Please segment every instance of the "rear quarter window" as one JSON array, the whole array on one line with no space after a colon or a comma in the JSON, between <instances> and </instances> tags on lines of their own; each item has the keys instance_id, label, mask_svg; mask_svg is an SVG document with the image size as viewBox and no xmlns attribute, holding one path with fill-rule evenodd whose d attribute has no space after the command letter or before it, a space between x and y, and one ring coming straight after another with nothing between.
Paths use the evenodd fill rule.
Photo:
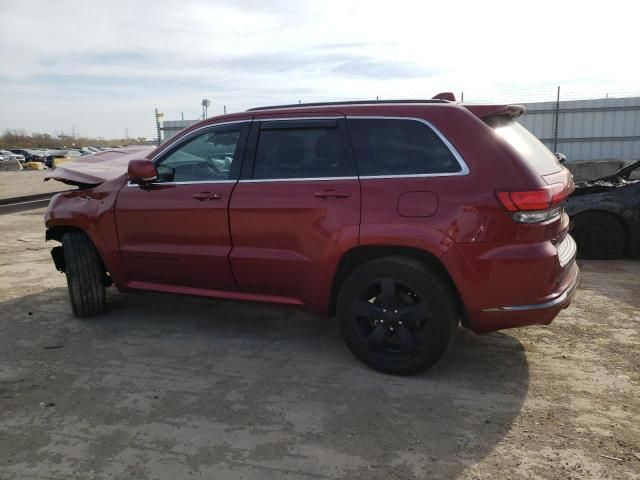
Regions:
<instances>
[{"instance_id":1,"label":"rear quarter window","mask_svg":"<svg viewBox=\"0 0 640 480\"><path fill-rule=\"evenodd\" d=\"M451 151L440 138L427 124L411 119L349 119L348 123L351 140L360 176L426 175L431 174L454 174L462 171L462 167Z\"/></svg>"},{"instance_id":2,"label":"rear quarter window","mask_svg":"<svg viewBox=\"0 0 640 480\"><path fill-rule=\"evenodd\" d=\"M493 127L497 135L507 142L520 156L524 160L541 176L548 175L560 171L562 167L555 156L541 141L522 125L515 120L498 117L487 121L488 124Z\"/></svg>"}]
</instances>

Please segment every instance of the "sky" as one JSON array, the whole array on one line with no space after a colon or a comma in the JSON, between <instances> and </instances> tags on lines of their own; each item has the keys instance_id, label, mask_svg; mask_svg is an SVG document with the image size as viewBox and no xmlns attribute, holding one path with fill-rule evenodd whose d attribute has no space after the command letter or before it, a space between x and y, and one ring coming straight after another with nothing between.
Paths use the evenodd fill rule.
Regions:
<instances>
[{"instance_id":1,"label":"sky","mask_svg":"<svg viewBox=\"0 0 640 480\"><path fill-rule=\"evenodd\" d=\"M0 130L18 128L41 133L63 133L105 138L140 137L154 138L154 107L164 113L167 120L199 118L202 98L210 99L209 116L236 111L267 104L356 99L429 98L441 91L464 92L464 101L522 102L554 99L559 84L562 98L592 98L640 94L637 24L640 5L632 1L474 1L230 0L78 1L0 0Z\"/></svg>"}]
</instances>

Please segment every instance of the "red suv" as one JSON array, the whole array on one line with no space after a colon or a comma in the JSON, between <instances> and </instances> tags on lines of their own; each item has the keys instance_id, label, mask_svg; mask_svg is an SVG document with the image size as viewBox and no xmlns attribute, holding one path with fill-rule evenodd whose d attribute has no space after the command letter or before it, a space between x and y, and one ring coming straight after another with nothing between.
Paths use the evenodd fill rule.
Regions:
<instances>
[{"instance_id":1,"label":"red suv","mask_svg":"<svg viewBox=\"0 0 640 480\"><path fill-rule=\"evenodd\" d=\"M470 105L441 100L310 104L257 108L246 112L207 119L181 132L146 155L119 152L115 160L86 159L58 168L52 176L82 188L53 197L46 215L47 238L63 242L52 253L57 269L66 273L73 313L82 318L105 310L105 287L113 283L122 291L144 290L288 305L324 316L338 316L345 341L356 356L375 369L396 374L416 373L436 364L451 344L459 322L476 333L532 324L548 324L570 301L579 279L573 239L568 235L569 220L562 205L573 188L572 177L547 148L516 121L524 107L509 105Z\"/></svg>"}]
</instances>

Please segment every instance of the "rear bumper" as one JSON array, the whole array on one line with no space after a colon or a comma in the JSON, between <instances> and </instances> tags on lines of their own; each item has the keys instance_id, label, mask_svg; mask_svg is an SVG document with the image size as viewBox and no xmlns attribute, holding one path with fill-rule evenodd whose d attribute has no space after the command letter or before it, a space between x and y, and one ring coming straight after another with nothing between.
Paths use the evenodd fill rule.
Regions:
<instances>
[{"instance_id":1,"label":"rear bumper","mask_svg":"<svg viewBox=\"0 0 640 480\"><path fill-rule=\"evenodd\" d=\"M471 319L471 328L478 333L486 333L503 329L534 325L546 325L552 322L562 309L568 307L578 287L580 275L577 264L574 260L570 266L571 271L570 282L563 285L561 290L549 296L542 299L537 303L518 305L509 305L483 309L474 313Z\"/></svg>"},{"instance_id":2,"label":"rear bumper","mask_svg":"<svg viewBox=\"0 0 640 480\"><path fill-rule=\"evenodd\" d=\"M569 305L579 283L579 271L575 258L574 241L569 237L565 245L554 245L549 241L526 244L487 244L472 246L458 245L442 258L451 264L445 263L458 289L464 308L463 324L479 334L509 328L550 323L562 309Z\"/></svg>"},{"instance_id":3,"label":"rear bumper","mask_svg":"<svg viewBox=\"0 0 640 480\"><path fill-rule=\"evenodd\" d=\"M491 308L482 309L483 312L523 312L562 308L568 306L575 292L579 283L580 274L577 268L575 270L574 278L569 286L553 298L547 301L540 303L525 305L504 306Z\"/></svg>"}]
</instances>

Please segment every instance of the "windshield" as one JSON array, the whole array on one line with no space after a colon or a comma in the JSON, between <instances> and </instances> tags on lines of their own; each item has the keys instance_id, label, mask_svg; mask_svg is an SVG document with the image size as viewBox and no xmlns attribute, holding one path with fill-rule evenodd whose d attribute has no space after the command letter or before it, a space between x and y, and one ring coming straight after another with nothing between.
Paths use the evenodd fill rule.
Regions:
<instances>
[{"instance_id":1,"label":"windshield","mask_svg":"<svg viewBox=\"0 0 640 480\"><path fill-rule=\"evenodd\" d=\"M488 123L494 128L496 133L507 142L541 175L548 175L560 171L562 167L553 153L536 137L517 121L510 119L499 118L489 119Z\"/></svg>"}]
</instances>

